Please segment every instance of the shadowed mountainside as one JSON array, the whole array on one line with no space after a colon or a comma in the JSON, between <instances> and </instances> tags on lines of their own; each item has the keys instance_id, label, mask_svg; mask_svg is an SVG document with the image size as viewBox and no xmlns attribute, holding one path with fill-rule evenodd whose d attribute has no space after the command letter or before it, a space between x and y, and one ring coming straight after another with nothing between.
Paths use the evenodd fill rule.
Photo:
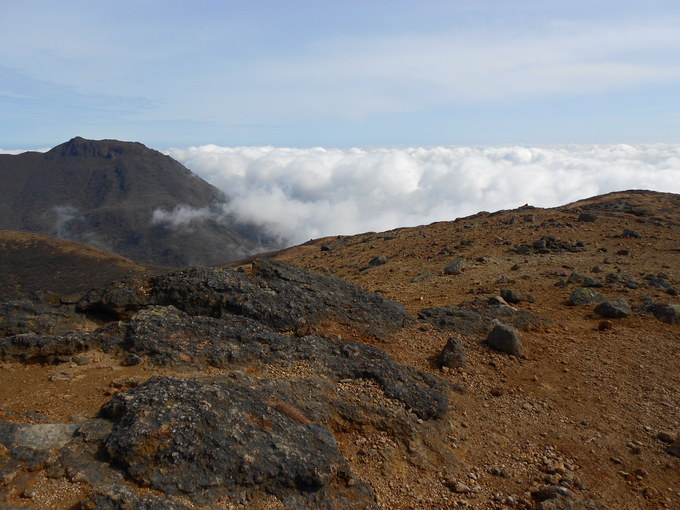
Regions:
<instances>
[{"instance_id":1,"label":"shadowed mountainside","mask_svg":"<svg viewBox=\"0 0 680 510\"><path fill-rule=\"evenodd\" d=\"M52 292L60 295L81 294L91 289L134 275L150 274L160 269L141 265L119 256L85 244L62 240L39 235L0 230L0 295L7 297L16 297L27 296L39 291Z\"/></svg>"},{"instance_id":2,"label":"shadowed mountainside","mask_svg":"<svg viewBox=\"0 0 680 510\"><path fill-rule=\"evenodd\" d=\"M262 249L270 240L254 225L242 225L223 213L222 206L226 199L220 191L191 172L175 160L141 144L111 140L94 141L77 137L44 153L29 152L17 155L0 155L0 229L34 233L86 243L141 263L174 266L225 263Z\"/></svg>"}]
</instances>

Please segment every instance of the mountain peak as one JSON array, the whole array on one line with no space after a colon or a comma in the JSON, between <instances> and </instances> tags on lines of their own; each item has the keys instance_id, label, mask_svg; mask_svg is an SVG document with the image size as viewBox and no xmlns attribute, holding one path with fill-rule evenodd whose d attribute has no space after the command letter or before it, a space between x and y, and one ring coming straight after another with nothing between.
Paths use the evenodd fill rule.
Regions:
<instances>
[{"instance_id":1,"label":"mountain peak","mask_svg":"<svg viewBox=\"0 0 680 510\"><path fill-rule=\"evenodd\" d=\"M126 152L141 152L143 151L156 152L137 142L129 142L110 139L96 140L91 140L76 136L68 141L53 148L47 154L52 156L56 155L64 157L68 156L77 157L93 157L109 159Z\"/></svg>"},{"instance_id":2,"label":"mountain peak","mask_svg":"<svg viewBox=\"0 0 680 510\"><path fill-rule=\"evenodd\" d=\"M27 153L0 159L0 179L7 184L0 191L0 229L34 233L89 244L141 263L161 265L197 265L223 263L251 254L260 247L260 239L269 237L256 226L240 225L224 211L225 198L222 192L197 176L177 161L140 143L114 140L91 140L75 137L43 154Z\"/></svg>"}]
</instances>

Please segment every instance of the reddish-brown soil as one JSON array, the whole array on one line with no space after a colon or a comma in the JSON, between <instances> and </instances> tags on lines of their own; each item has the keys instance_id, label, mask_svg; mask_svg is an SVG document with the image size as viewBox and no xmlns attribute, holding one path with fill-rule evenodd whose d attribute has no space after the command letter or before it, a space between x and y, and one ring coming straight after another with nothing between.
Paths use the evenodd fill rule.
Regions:
<instances>
[{"instance_id":1,"label":"reddish-brown soil","mask_svg":"<svg viewBox=\"0 0 680 510\"><path fill-rule=\"evenodd\" d=\"M651 313L637 312L624 319L612 319L609 329L598 329L601 318L594 314L592 306L567 306L566 302L575 285L557 288L554 284L574 271L600 278L609 273L626 274L640 282L639 288L607 287L598 290L609 298L622 297L635 308L645 296L659 302L680 303L680 298L647 285L644 275L666 273L668 282L680 290L680 196L667 194L626 192L599 197L554 210L524 208L388 232L321 239L271 255L352 282L402 303L414 319L422 308L448 306L496 295L505 288L533 293L536 302L513 305L553 321L553 325L521 333L526 355L523 359L489 350L479 337L465 337L468 358L466 368L438 370L432 362L452 334L418 321L378 346L402 363L428 370L452 383L448 416L452 429L449 439L466 467L457 479L446 479L435 470L406 463L382 463L378 456L389 440L377 433L363 438L352 432L338 436L339 445L355 473L374 487L381 508L532 508L531 489L565 478L579 498L591 498L614 510L680 508L680 459L665 452L667 445L657 438L658 432L680 433L680 326L660 322ZM11 363L0 364L0 417L13 421L50 420L69 423L93 416L110 395L160 371L144 364L128 368L102 353L91 353L87 364L49 367ZM56 487L54 482L38 474L32 482L36 490L31 502L12 495L9 502L43 508L66 508L86 490L77 483ZM584 252L517 255L511 248L519 244L531 244L545 234L568 243L584 242ZM460 257L469 261L461 275L443 275L443 266ZM596 222L577 222L580 209L597 213ZM387 264L362 270L376 255L387 257ZM330 324L326 333L352 339L352 332L336 330ZM624 229L635 230L641 237L620 237ZM370 385L350 391L380 392ZM54 503L54 492L65 495L61 503Z\"/></svg>"},{"instance_id":2,"label":"reddish-brown soil","mask_svg":"<svg viewBox=\"0 0 680 510\"><path fill-rule=\"evenodd\" d=\"M382 233L323 239L279 253L276 257L345 279L404 304L413 317L422 308L448 306L498 294L503 287L528 292L536 296L536 302L513 305L554 321L553 327L521 333L527 356L526 360L491 351L481 343L484 338L467 338L468 362L465 368L442 372L431 363L450 335L432 326L415 326L380 346L400 362L426 369L462 387L449 396L459 454L477 477L466 484L482 486L478 493L461 495L474 508L495 508L489 498L495 492L523 497L533 486L558 478L546 464L564 463L586 489L580 492L615 509L680 508L680 459L665 452L666 445L655 436L660 432L680 433L680 326L662 323L649 313L634 313L631 317L611 320L611 329L599 330L600 317L593 313L594 306L566 306L567 300L575 285L559 288L554 284L574 271L600 278L609 273L628 274L641 283L638 289L611 288L597 289L610 298L622 297L635 307L643 296L662 302L680 303L680 298L648 286L643 276L664 272L675 287L680 289L680 199L679 195L629 192L608 195L572 204L559 210L525 208ZM531 244L545 234L570 243L584 242L585 252L518 255L509 250L513 245ZM439 479L419 480L417 475L393 483L421 487L414 492L427 500L429 490L441 486ZM459 257L471 262L460 275L443 275L443 266ZM595 222L577 222L577 210L591 211L599 216ZM361 271L375 256L386 256L388 263ZM404 497L394 504L419 508L422 502ZM508 469L509 478L490 475L492 468ZM626 228L640 233L640 238L619 237ZM389 488L381 495L391 501L396 491ZM413 281L426 272L434 276ZM321 251L326 243L332 250Z\"/></svg>"}]
</instances>

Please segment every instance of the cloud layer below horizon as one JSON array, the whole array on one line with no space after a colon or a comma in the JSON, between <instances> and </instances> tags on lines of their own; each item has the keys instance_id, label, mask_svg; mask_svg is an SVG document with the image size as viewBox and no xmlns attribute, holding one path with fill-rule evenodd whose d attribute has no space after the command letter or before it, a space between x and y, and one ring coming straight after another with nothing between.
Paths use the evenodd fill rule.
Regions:
<instances>
[{"instance_id":1,"label":"cloud layer below horizon","mask_svg":"<svg viewBox=\"0 0 680 510\"><path fill-rule=\"evenodd\" d=\"M484 210L493 211L517 207L527 203L538 207L552 207L611 191L641 189L680 193L680 144L626 145L606 146L500 147L433 147L354 149L249 147L224 147L213 145L168 150L167 154L178 160L198 175L222 190L230 199L227 211L243 221L260 223L289 244L296 244L317 237L385 230L454 219Z\"/></svg>"}]
</instances>

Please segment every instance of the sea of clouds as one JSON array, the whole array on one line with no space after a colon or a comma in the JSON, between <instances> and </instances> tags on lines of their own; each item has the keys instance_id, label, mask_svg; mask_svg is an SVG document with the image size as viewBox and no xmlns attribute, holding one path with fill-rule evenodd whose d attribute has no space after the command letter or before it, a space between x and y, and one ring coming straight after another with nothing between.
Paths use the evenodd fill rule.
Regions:
<instances>
[{"instance_id":1,"label":"sea of clouds","mask_svg":"<svg viewBox=\"0 0 680 510\"><path fill-rule=\"evenodd\" d=\"M173 211L155 210L151 222L164 223L173 228L195 228L204 220L231 222L235 218L243 222L264 225L271 236L285 244L297 244L316 237L384 230L450 220L479 212L514 208L526 204L542 207L551 207L613 191L640 189L680 193L680 144L657 144L635 145L613 145L515 146L476 147L429 147L354 149L201 146L184 149L172 148L165 152L223 191L229 199L224 211L209 207L196 209L180 203ZM0 154L16 154L23 151L0 149Z\"/></svg>"},{"instance_id":2,"label":"sea of clouds","mask_svg":"<svg viewBox=\"0 0 680 510\"><path fill-rule=\"evenodd\" d=\"M271 232L292 245L322 236L389 230L393 228L449 220L479 212L513 208L526 204L542 207L556 206L603 193L631 189L643 189L680 193L680 145L674 144L527 147L523 146L486 147L432 147L353 149L199 146L186 149L171 149L165 152L220 189L230 198L226 211L243 221L264 224Z\"/></svg>"}]
</instances>

